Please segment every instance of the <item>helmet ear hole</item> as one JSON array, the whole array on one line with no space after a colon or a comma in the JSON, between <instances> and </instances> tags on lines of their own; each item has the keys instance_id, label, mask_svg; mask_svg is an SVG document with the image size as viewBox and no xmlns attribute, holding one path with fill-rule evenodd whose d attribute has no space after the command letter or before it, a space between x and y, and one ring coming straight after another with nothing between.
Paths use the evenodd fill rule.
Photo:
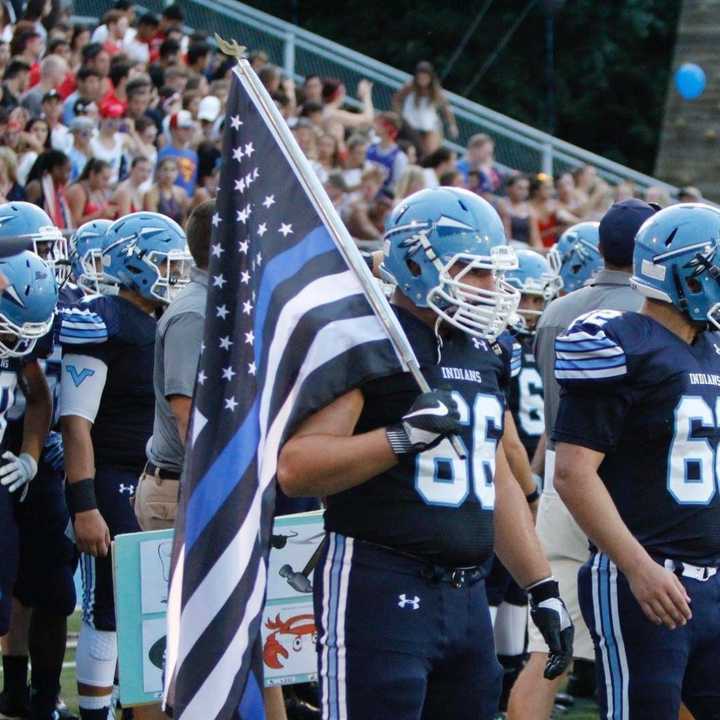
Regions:
<instances>
[{"instance_id":1,"label":"helmet ear hole","mask_svg":"<svg viewBox=\"0 0 720 720\"><path fill-rule=\"evenodd\" d=\"M418 277L422 274L422 270L418 263L410 259L406 259L406 264L410 272L414 277Z\"/></svg>"},{"instance_id":2,"label":"helmet ear hole","mask_svg":"<svg viewBox=\"0 0 720 720\"><path fill-rule=\"evenodd\" d=\"M698 293L702 291L702 283L698 279L693 277L686 278L686 284L691 293Z\"/></svg>"}]
</instances>

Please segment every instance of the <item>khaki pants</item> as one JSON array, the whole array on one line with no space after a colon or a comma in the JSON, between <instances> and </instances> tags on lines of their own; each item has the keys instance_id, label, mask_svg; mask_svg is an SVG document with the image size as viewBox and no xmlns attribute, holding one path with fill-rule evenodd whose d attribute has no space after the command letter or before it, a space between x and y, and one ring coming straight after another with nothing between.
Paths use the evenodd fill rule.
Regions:
<instances>
[{"instance_id":1,"label":"khaki pants","mask_svg":"<svg viewBox=\"0 0 720 720\"><path fill-rule=\"evenodd\" d=\"M173 528L177 511L179 487L179 480L164 479L158 475L153 475L143 472L139 479L136 491L134 505L135 514L142 530L147 531Z\"/></svg>"}]
</instances>

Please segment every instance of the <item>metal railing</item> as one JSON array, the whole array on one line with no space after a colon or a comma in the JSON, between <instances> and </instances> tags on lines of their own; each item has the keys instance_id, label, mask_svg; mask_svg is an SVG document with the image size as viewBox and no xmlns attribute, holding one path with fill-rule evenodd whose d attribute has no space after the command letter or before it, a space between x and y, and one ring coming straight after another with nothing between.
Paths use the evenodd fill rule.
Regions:
<instances>
[{"instance_id":1,"label":"metal railing","mask_svg":"<svg viewBox=\"0 0 720 720\"><path fill-rule=\"evenodd\" d=\"M250 49L263 49L273 63L283 68L285 73L300 83L308 74L340 78L352 94L359 80L366 78L373 82L373 102L377 109L390 109L393 94L412 76L404 72L235 0L182 0L187 26L211 34L216 32L227 38L233 38ZM453 93L447 93L459 128L458 142L447 142L449 146L461 153L470 136L482 132L492 135L496 144L496 157L499 164L528 173L542 171L552 175L587 164L594 165L601 176L612 183L627 181L642 189L652 186L661 186L673 195L678 189L669 184L571 144ZM111 6L111 0L75 0L74 7L77 15L96 16ZM159 13L166 4L163 0L143 0L142 8Z\"/></svg>"}]
</instances>

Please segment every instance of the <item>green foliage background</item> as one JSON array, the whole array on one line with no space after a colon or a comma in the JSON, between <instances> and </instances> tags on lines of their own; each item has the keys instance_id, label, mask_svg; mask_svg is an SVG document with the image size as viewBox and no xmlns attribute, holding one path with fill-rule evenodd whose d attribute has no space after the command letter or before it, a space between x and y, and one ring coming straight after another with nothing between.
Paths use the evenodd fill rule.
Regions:
<instances>
[{"instance_id":1,"label":"green foliage background","mask_svg":"<svg viewBox=\"0 0 720 720\"><path fill-rule=\"evenodd\" d=\"M680 7L679 0L566 0L556 16L556 133L558 137L645 172L653 171ZM399 68L411 72L417 60L430 59L441 72L485 0L471 2L426 0L250 0L249 4ZM545 44L544 0L536 0L528 16L469 97L491 108L544 130L546 125ZM495 0L444 84L448 89L462 94L529 0Z\"/></svg>"}]
</instances>

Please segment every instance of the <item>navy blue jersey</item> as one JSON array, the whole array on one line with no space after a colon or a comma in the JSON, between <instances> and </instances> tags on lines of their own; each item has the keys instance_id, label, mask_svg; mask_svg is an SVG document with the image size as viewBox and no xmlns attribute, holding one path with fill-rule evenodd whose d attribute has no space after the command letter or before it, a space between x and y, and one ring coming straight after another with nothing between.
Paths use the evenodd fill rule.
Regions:
<instances>
[{"instance_id":1,"label":"navy blue jersey","mask_svg":"<svg viewBox=\"0 0 720 720\"><path fill-rule=\"evenodd\" d=\"M544 429L544 399L542 378L537 367L532 348L532 339L517 339L513 349L513 357L517 356L519 363L518 371L511 380L508 396L508 404L516 425L520 439L525 448L530 459L534 456L539 441Z\"/></svg>"},{"instance_id":2,"label":"navy blue jersey","mask_svg":"<svg viewBox=\"0 0 720 720\"><path fill-rule=\"evenodd\" d=\"M491 556L493 545L494 472L497 443L502 434L506 390L510 375L510 346L502 342L489 344L455 331L438 343L433 330L406 311L395 309L418 358L424 375L432 388L453 391L465 427L460 438L466 449L466 459L458 458L447 439L421 454L403 456L398 464L384 473L356 487L328 497L325 521L328 530L380 544L448 566L481 565ZM364 407L354 432L358 434L397 423L420 392L411 374L403 373L370 382L363 386Z\"/></svg>"},{"instance_id":3,"label":"navy blue jersey","mask_svg":"<svg viewBox=\"0 0 720 720\"><path fill-rule=\"evenodd\" d=\"M9 437L7 432L9 422L13 422L14 416L12 412L18 395L20 395L22 369L27 360L23 358L1 358L0 363L0 451L8 448L17 453L21 444L22 427L18 425L18 430L20 437L17 443L14 438Z\"/></svg>"},{"instance_id":4,"label":"navy blue jersey","mask_svg":"<svg viewBox=\"0 0 720 720\"><path fill-rule=\"evenodd\" d=\"M637 313L600 310L581 317L556 342L556 376L562 388L560 407L552 439L583 446L606 454L598 471L625 523L639 541L653 556L710 565L720 561L720 448L720 336L716 333L701 333L691 346L651 318Z\"/></svg>"},{"instance_id":5,"label":"navy blue jersey","mask_svg":"<svg viewBox=\"0 0 720 720\"><path fill-rule=\"evenodd\" d=\"M98 412L93 425L92 434L96 465L109 465L141 469L145 461L145 445L152 432L154 409L153 368L156 319L120 296L94 296L63 312L59 338L64 353L95 357L107 366L107 375Z\"/></svg>"}]
</instances>

